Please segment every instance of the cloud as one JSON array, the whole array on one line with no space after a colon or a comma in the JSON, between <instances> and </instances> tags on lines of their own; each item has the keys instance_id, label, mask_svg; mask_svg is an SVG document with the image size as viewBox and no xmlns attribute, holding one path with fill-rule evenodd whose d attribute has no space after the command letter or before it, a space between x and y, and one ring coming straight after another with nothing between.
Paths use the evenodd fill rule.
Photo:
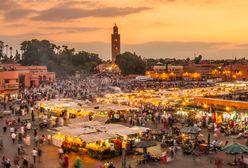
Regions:
<instances>
[{"instance_id":1,"label":"cloud","mask_svg":"<svg viewBox=\"0 0 248 168\"><path fill-rule=\"evenodd\" d=\"M25 33L13 35L13 37L20 38L28 38L26 39L30 38L33 38L46 35L48 34L36 32L27 32L29 33ZM9 36L12 37L12 35Z\"/></svg>"},{"instance_id":2,"label":"cloud","mask_svg":"<svg viewBox=\"0 0 248 168\"><path fill-rule=\"evenodd\" d=\"M32 21L51 21L51 22L72 20L77 19L88 17L113 17L124 16L141 12L147 10L152 9L144 6L138 7L126 7L110 6L106 6L102 1L98 1L82 0L83 1L75 0L49 0L45 1L39 0L28 0L30 1L24 0L17 1L11 0L3 0L0 5L0 11L3 10L3 16L5 20L10 21L22 19L28 19ZM50 8L40 9L36 7L42 3L44 2L43 6L47 6L51 2ZM24 5L29 2L29 6Z\"/></svg>"},{"instance_id":3,"label":"cloud","mask_svg":"<svg viewBox=\"0 0 248 168\"><path fill-rule=\"evenodd\" d=\"M0 5L0 11L5 11L18 7L19 5L16 1L12 0L1 0Z\"/></svg>"},{"instance_id":4,"label":"cloud","mask_svg":"<svg viewBox=\"0 0 248 168\"><path fill-rule=\"evenodd\" d=\"M192 58L194 57L194 54L199 55L199 54L203 55L204 58L209 59L222 59L233 58L233 56L240 58L248 56L248 47L240 48L237 46L240 44L236 44L227 42L172 42L166 42L161 41L157 42L151 42L140 44L133 44L123 45L122 48L122 52L124 51L128 51L135 52L140 55L146 58L177 58L181 59L189 57Z\"/></svg>"},{"instance_id":5,"label":"cloud","mask_svg":"<svg viewBox=\"0 0 248 168\"><path fill-rule=\"evenodd\" d=\"M27 25L28 24L20 23L14 23L12 22L5 25L6 28L11 28L22 27L26 27Z\"/></svg>"},{"instance_id":6,"label":"cloud","mask_svg":"<svg viewBox=\"0 0 248 168\"><path fill-rule=\"evenodd\" d=\"M58 26L56 27L40 27L37 29L44 30L51 30L48 32L36 31L32 31L25 33L6 35L2 35L0 34L1 37L18 38L33 38L45 36L52 35L56 35L69 34L82 32L95 31L102 29L104 28L92 27L62 27Z\"/></svg>"},{"instance_id":7,"label":"cloud","mask_svg":"<svg viewBox=\"0 0 248 168\"><path fill-rule=\"evenodd\" d=\"M8 11L5 13L4 12L4 16L5 20L17 20L25 18L31 14L32 14L36 11L29 9L19 8L21 9L15 9Z\"/></svg>"},{"instance_id":8,"label":"cloud","mask_svg":"<svg viewBox=\"0 0 248 168\"><path fill-rule=\"evenodd\" d=\"M136 7L138 8L128 7L123 8L119 7L106 7L91 9L87 9L72 7L59 6L45 10L39 12L37 16L32 17L32 20L43 21L62 21L76 19L88 17L108 17L121 16L125 16L131 14L138 13L147 10L151 9L152 8L144 7Z\"/></svg>"},{"instance_id":9,"label":"cloud","mask_svg":"<svg viewBox=\"0 0 248 168\"><path fill-rule=\"evenodd\" d=\"M201 4L212 4L220 1L222 0L145 0L149 3L151 2L160 3L175 3L179 2L188 3L192 5Z\"/></svg>"},{"instance_id":10,"label":"cloud","mask_svg":"<svg viewBox=\"0 0 248 168\"><path fill-rule=\"evenodd\" d=\"M15 34L11 35L13 34L5 35L1 35L0 33L0 37L9 38L15 38L20 39L21 37L21 39L25 38L26 39L30 39L38 37L40 37L48 35L60 34L64 32L58 32L48 33L44 33L36 31L37 32L31 32L21 33Z\"/></svg>"},{"instance_id":11,"label":"cloud","mask_svg":"<svg viewBox=\"0 0 248 168\"><path fill-rule=\"evenodd\" d=\"M165 42L162 41L158 42L150 42L139 44L121 44L121 52L130 51L135 52L145 58L169 58L184 59L188 57L193 58L195 53L196 55L200 54L203 55L203 59L228 59L241 58L246 57L248 60L248 44L237 44L226 42L221 43L209 42ZM71 42L62 42L50 41L58 45L66 45L71 48L75 48L77 52L78 51L82 50L90 52L98 53L100 57L106 60L111 58L111 44L103 42L77 42L79 43ZM10 44L16 49L20 47L19 45L22 41L26 40L30 40L33 38L37 38L44 39L41 37L36 37L43 33L27 33L28 37L24 37L20 34L17 39L15 36L6 36L0 35L0 39L6 43L4 44ZM235 47L222 47L225 46L231 46L231 45ZM240 48L234 46L242 46Z\"/></svg>"},{"instance_id":12,"label":"cloud","mask_svg":"<svg viewBox=\"0 0 248 168\"><path fill-rule=\"evenodd\" d=\"M121 52L130 51L135 52L145 58L169 58L184 59L188 57L193 58L195 53L197 55L202 54L204 59L232 59L235 57L240 58L244 57L248 58L248 45L243 43L242 46L247 46L247 47L239 48L235 47L240 44L235 44L227 42L218 42L220 43L212 42L181 42L175 41L167 42L160 41L156 42L150 42L138 44L121 44ZM72 48L73 46L77 51L81 50L98 53L100 57L106 60L111 58L111 44L103 42L84 42L80 43L66 42L59 42L61 44L65 44ZM57 42L53 42L57 44Z\"/></svg>"},{"instance_id":13,"label":"cloud","mask_svg":"<svg viewBox=\"0 0 248 168\"><path fill-rule=\"evenodd\" d=\"M85 0L79 1L75 0L71 0L69 1L65 1L60 3L59 6L66 7L70 6L71 7L85 6L89 7L92 6L90 7L95 7L99 5L101 3L97 1L89 1Z\"/></svg>"},{"instance_id":14,"label":"cloud","mask_svg":"<svg viewBox=\"0 0 248 168\"><path fill-rule=\"evenodd\" d=\"M220 46L228 44L226 43L220 43L200 42L162 42L158 41L160 42L150 42L142 44L135 44L127 45L122 49L133 51L145 56L146 57L151 57L160 58L167 57L171 58L180 56L185 57L191 57L195 54L205 53L205 51L216 50Z\"/></svg>"},{"instance_id":15,"label":"cloud","mask_svg":"<svg viewBox=\"0 0 248 168\"><path fill-rule=\"evenodd\" d=\"M59 30L64 32L62 33L71 33L84 32L95 31L103 29L104 28L98 27L68 27L58 26L55 26L51 27L40 27L41 29L54 30L58 31Z\"/></svg>"}]
</instances>

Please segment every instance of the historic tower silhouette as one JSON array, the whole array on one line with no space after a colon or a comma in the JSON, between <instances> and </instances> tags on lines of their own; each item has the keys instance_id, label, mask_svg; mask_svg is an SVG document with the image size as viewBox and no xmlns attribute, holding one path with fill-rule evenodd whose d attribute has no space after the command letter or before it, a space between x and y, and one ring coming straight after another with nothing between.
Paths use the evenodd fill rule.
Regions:
<instances>
[{"instance_id":1,"label":"historic tower silhouette","mask_svg":"<svg viewBox=\"0 0 248 168\"><path fill-rule=\"evenodd\" d=\"M116 60L116 58L120 53L120 34L118 32L118 26L117 28L116 23L113 28L112 41L111 39L112 53L112 63L114 64Z\"/></svg>"}]
</instances>

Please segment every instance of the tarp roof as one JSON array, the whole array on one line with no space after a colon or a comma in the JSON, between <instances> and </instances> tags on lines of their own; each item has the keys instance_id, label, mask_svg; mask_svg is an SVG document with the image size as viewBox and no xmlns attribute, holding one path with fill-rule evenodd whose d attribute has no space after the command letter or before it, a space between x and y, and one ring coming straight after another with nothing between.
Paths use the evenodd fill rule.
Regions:
<instances>
[{"instance_id":1,"label":"tarp roof","mask_svg":"<svg viewBox=\"0 0 248 168\"><path fill-rule=\"evenodd\" d=\"M111 134L104 132L97 132L99 133L85 134L78 137L84 141L84 142L88 143L104 140L111 139L117 137L116 135Z\"/></svg>"}]
</instances>

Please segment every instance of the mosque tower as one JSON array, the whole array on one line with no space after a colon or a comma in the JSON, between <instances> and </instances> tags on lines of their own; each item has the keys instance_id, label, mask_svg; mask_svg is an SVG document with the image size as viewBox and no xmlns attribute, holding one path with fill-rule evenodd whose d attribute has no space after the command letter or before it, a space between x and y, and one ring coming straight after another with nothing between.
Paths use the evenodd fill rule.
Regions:
<instances>
[{"instance_id":1,"label":"mosque tower","mask_svg":"<svg viewBox=\"0 0 248 168\"><path fill-rule=\"evenodd\" d=\"M115 64L116 58L120 53L120 34L118 32L118 26L117 28L116 23L113 28L113 34L111 35L112 37L111 41L112 53L112 63Z\"/></svg>"}]
</instances>

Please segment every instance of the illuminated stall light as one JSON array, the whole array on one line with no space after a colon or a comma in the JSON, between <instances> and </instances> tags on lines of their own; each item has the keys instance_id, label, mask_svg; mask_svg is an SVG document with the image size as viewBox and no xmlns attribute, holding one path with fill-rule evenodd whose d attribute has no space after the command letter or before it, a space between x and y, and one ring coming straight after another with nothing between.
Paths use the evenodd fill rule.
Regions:
<instances>
[{"instance_id":1,"label":"illuminated stall light","mask_svg":"<svg viewBox=\"0 0 248 168\"><path fill-rule=\"evenodd\" d=\"M203 105L204 108L208 108L208 105L206 104Z\"/></svg>"}]
</instances>

